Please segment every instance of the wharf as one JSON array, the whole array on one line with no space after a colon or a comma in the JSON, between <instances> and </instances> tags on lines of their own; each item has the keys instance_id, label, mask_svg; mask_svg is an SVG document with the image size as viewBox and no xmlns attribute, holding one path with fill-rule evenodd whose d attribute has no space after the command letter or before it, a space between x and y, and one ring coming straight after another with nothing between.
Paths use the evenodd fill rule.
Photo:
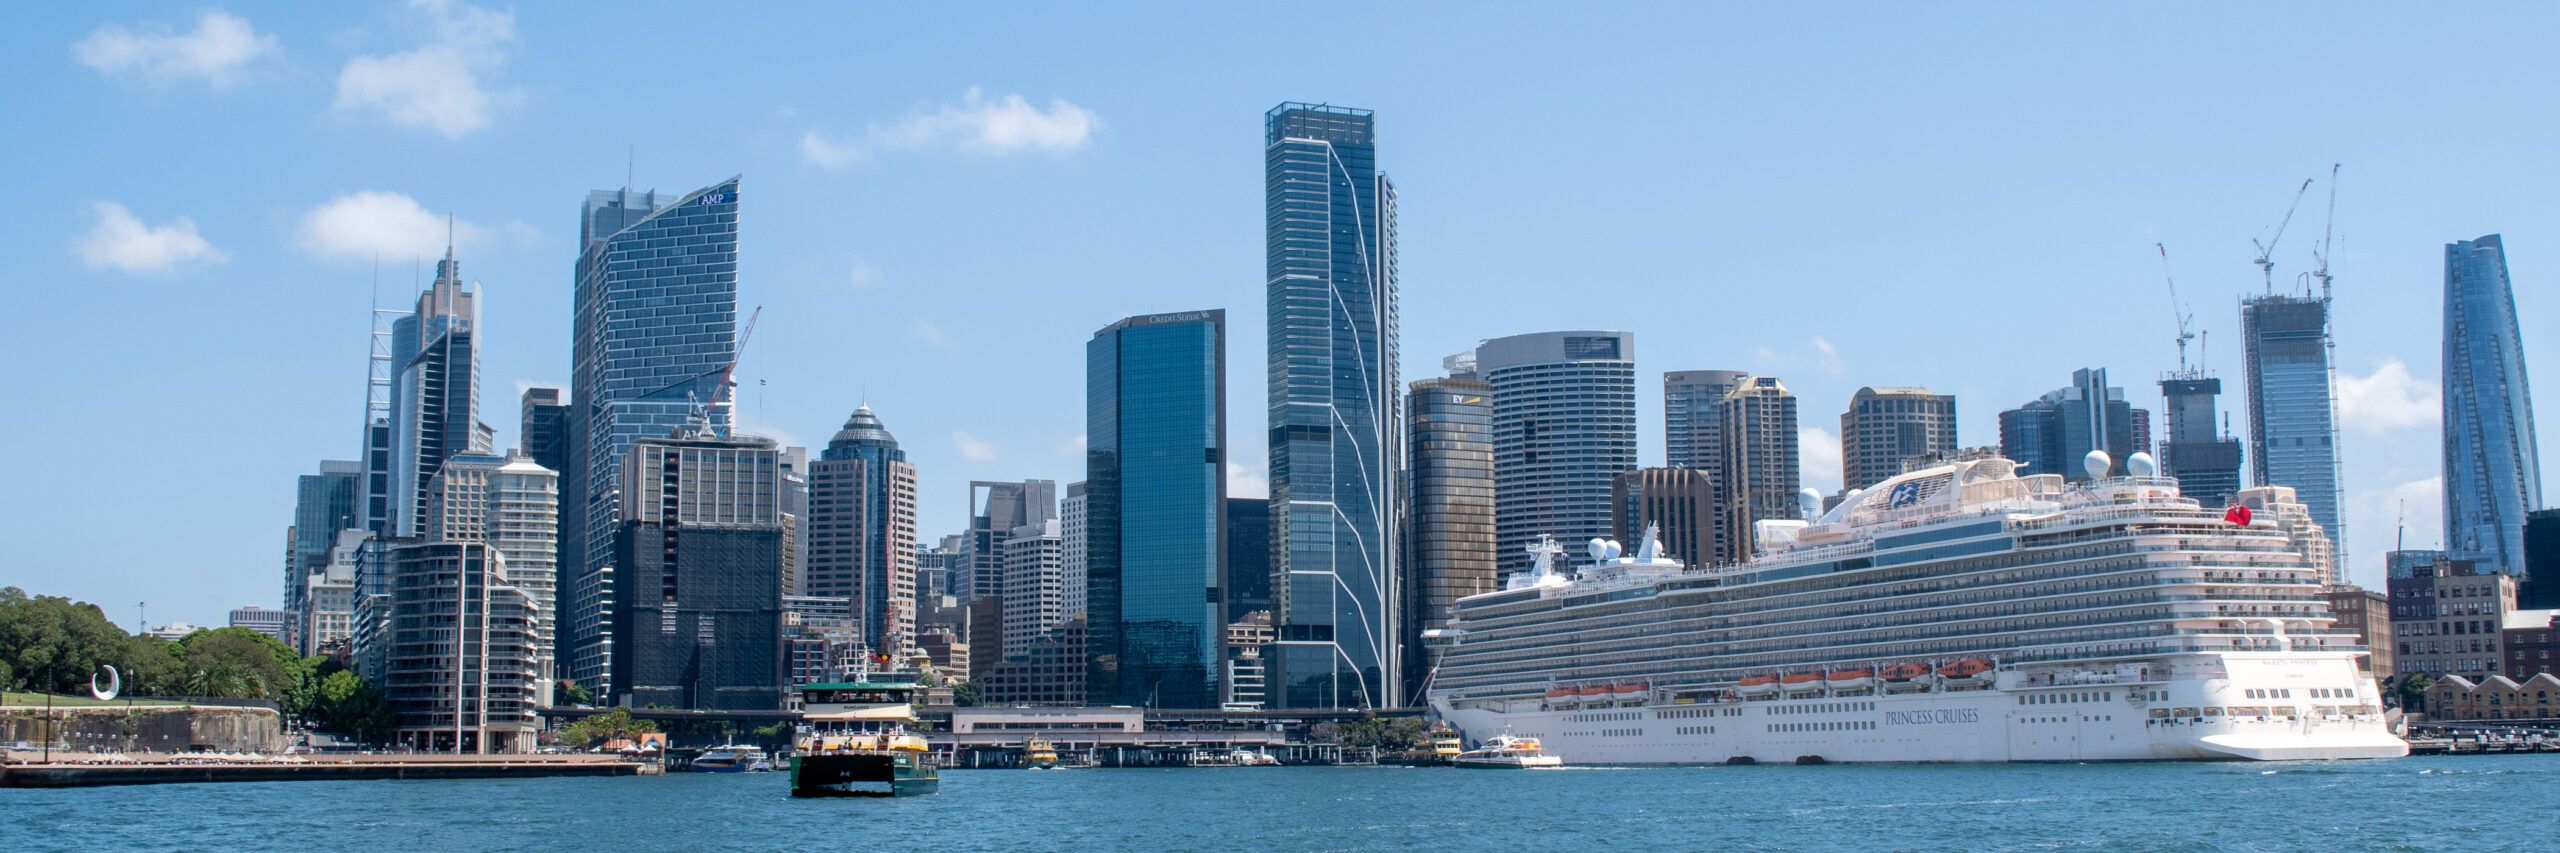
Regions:
<instances>
[{"instance_id":1,"label":"wharf","mask_svg":"<svg viewBox=\"0 0 2560 853\"><path fill-rule=\"evenodd\" d=\"M635 776L658 768L608 756L457 756L413 755L313 756L304 761L189 761L181 757L130 763L64 763L64 754L57 752L55 764L11 763L0 767L0 788L50 788L179 783L415 779L448 779Z\"/></svg>"},{"instance_id":2,"label":"wharf","mask_svg":"<svg viewBox=\"0 0 2560 853\"><path fill-rule=\"evenodd\" d=\"M2466 755L2544 753L2560 753L2560 740L2519 740L2459 738L2430 738L2420 737L2408 739L2411 755Z\"/></svg>"}]
</instances>

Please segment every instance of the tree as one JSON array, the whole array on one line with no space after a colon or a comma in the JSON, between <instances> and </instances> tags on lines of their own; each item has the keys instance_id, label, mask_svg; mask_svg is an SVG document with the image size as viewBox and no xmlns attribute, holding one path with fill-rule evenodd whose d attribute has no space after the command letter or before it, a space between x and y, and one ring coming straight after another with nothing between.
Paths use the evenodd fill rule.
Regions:
<instances>
[{"instance_id":1,"label":"tree","mask_svg":"<svg viewBox=\"0 0 2560 853\"><path fill-rule=\"evenodd\" d=\"M396 721L380 693L353 671L341 668L327 675L316 691L314 716L323 729L368 742L387 741L396 728Z\"/></svg>"},{"instance_id":2,"label":"tree","mask_svg":"<svg viewBox=\"0 0 2560 853\"><path fill-rule=\"evenodd\" d=\"M975 707L983 703L983 687L974 679L966 679L952 686L954 705L960 707Z\"/></svg>"},{"instance_id":3,"label":"tree","mask_svg":"<svg viewBox=\"0 0 2560 853\"><path fill-rule=\"evenodd\" d=\"M1346 722L1341 727L1341 744L1354 747L1372 747L1388 751L1410 750L1428 744L1428 727L1420 717L1379 718L1372 713L1364 713L1363 719Z\"/></svg>"},{"instance_id":4,"label":"tree","mask_svg":"<svg viewBox=\"0 0 2560 853\"><path fill-rule=\"evenodd\" d=\"M588 716L561 728L556 736L560 742L583 748L601 740L628 738L643 734L657 733L658 728L653 721L633 718L627 709L617 709Z\"/></svg>"},{"instance_id":5,"label":"tree","mask_svg":"<svg viewBox=\"0 0 2560 853\"><path fill-rule=\"evenodd\" d=\"M117 663L124 681L126 694L136 696L180 695L183 691L186 667L182 656L184 651L177 643L146 634L127 636L123 645L123 652Z\"/></svg>"},{"instance_id":6,"label":"tree","mask_svg":"<svg viewBox=\"0 0 2560 853\"><path fill-rule=\"evenodd\" d=\"M282 699L294 689L294 676L285 664L254 638L273 639L252 630L227 628L199 632L182 640L186 692L192 695L231 698Z\"/></svg>"},{"instance_id":7,"label":"tree","mask_svg":"<svg viewBox=\"0 0 2560 853\"><path fill-rule=\"evenodd\" d=\"M2395 686L2394 691L2399 699L2401 707L2405 710L2424 712L2426 707L2426 691L2435 683L2428 675L2413 673L2401 678Z\"/></svg>"},{"instance_id":8,"label":"tree","mask_svg":"<svg viewBox=\"0 0 2560 853\"><path fill-rule=\"evenodd\" d=\"M555 684L552 704L556 706L580 706L591 705L593 700L591 691L571 679L559 679Z\"/></svg>"},{"instance_id":9,"label":"tree","mask_svg":"<svg viewBox=\"0 0 2560 853\"><path fill-rule=\"evenodd\" d=\"M0 663L5 663L16 679L23 679L29 688L59 694L82 692L99 664L116 662L124 647L125 632L108 620L96 605L60 597L30 596L18 587L0 588Z\"/></svg>"}]
</instances>

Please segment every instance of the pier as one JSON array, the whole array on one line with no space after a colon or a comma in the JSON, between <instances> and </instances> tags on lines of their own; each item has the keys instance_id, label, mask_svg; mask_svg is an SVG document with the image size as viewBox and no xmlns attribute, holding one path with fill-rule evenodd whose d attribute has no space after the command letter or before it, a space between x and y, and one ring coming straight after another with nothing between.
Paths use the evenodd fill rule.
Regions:
<instances>
[{"instance_id":1,"label":"pier","mask_svg":"<svg viewBox=\"0 0 2560 853\"><path fill-rule=\"evenodd\" d=\"M654 774L659 768L610 756L330 755L259 760L206 760L183 756L160 756L120 763L96 763L98 759L56 752L54 763L20 763L21 753L11 752L8 763L0 766L0 788L55 788L174 783L564 777L612 777Z\"/></svg>"}]
</instances>

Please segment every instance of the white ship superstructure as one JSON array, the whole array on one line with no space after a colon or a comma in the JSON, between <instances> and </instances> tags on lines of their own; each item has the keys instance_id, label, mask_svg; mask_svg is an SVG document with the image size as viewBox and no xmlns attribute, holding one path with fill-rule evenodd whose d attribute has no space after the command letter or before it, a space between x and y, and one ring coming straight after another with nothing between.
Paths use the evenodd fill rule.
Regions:
<instances>
[{"instance_id":1,"label":"white ship superstructure","mask_svg":"<svg viewBox=\"0 0 2560 853\"><path fill-rule=\"evenodd\" d=\"M1576 764L1685 764L1794 761L1921 762L2358 758L2406 755L2406 743L2388 731L2374 684L2358 671L2359 638L2332 630L2320 586L2324 572L2284 527L2198 506L2139 453L2126 466L2134 475L2067 486L2059 475L2016 476L2013 461L1981 458L1908 473L1851 496L1816 522L1763 523L1780 543L1746 565L1692 568L1662 557L1650 531L1634 556L1595 541L1593 563L1568 576L1553 568L1554 545L1538 548L1538 568L1513 578L1507 589L1460 600L1453 624L1430 639L1444 648L1429 696L1434 708L1473 742L1511 731Z\"/></svg>"}]
</instances>

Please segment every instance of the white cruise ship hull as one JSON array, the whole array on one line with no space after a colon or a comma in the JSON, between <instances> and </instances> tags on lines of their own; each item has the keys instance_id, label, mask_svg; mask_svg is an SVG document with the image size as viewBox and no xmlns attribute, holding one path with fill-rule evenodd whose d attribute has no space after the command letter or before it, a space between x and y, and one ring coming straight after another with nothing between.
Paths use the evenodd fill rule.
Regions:
<instances>
[{"instance_id":1,"label":"white cruise ship hull","mask_svg":"<svg viewBox=\"0 0 2560 853\"><path fill-rule=\"evenodd\" d=\"M1706 704L1605 703L1607 707L1552 707L1541 701L1471 702L1435 697L1435 709L1472 740L1507 731L1542 741L1548 752L1576 765L1683 765L1740 763L1847 762L1951 763L2210 760L2318 760L2400 757L2409 749L2378 715L2355 712L2373 699L2372 688L2345 654L2233 653L2156 682L2045 684L2021 673L2003 673L1992 688L1958 690L1789 696Z\"/></svg>"}]
</instances>

